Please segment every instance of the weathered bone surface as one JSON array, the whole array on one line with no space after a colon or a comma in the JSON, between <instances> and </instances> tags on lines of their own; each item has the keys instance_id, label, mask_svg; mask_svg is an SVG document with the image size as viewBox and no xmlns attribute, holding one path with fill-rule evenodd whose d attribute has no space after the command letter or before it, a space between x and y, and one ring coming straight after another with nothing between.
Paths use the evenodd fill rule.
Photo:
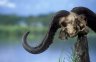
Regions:
<instances>
[{"instance_id":1,"label":"weathered bone surface","mask_svg":"<svg viewBox=\"0 0 96 62\"><path fill-rule=\"evenodd\" d=\"M66 17L62 17L60 20L59 25L60 23L61 28L59 36L60 39L67 39L69 37L75 37L78 33L83 34L87 34L88 33L88 29L86 20L84 15L77 15L76 13L70 12L70 14Z\"/></svg>"}]
</instances>

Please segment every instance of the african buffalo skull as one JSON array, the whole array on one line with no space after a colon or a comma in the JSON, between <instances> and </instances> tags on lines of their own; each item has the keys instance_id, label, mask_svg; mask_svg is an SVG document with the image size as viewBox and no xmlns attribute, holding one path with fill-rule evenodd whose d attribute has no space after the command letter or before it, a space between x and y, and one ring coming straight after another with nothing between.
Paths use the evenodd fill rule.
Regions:
<instances>
[{"instance_id":1,"label":"african buffalo skull","mask_svg":"<svg viewBox=\"0 0 96 62\"><path fill-rule=\"evenodd\" d=\"M60 29L60 30L59 38L62 39L67 39L69 37L74 37L78 35L79 33L79 35L82 34L87 34L88 32L88 27L89 27L95 31L96 33L96 22L95 24L96 20L96 15L94 15L94 13L90 10L88 8L82 7L78 7L74 8L70 11L72 12L65 11L67 10L62 10L56 13L56 15L54 16L49 28L49 29L46 35L41 43L40 45L39 43L39 45L35 47L31 47L27 42L27 37L29 33L30 32L26 32L24 36L23 37L23 43L22 43L24 48L27 49L25 50L33 54L38 54L43 52L44 51L52 44L54 36L57 30ZM90 22L91 21L93 22Z\"/></svg>"}]
</instances>

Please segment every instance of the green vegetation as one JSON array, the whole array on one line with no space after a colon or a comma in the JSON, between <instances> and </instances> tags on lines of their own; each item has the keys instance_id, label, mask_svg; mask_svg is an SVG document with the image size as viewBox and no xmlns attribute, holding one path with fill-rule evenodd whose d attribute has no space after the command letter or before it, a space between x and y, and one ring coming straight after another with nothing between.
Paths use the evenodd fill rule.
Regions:
<instances>
[{"instance_id":1,"label":"green vegetation","mask_svg":"<svg viewBox=\"0 0 96 62\"><path fill-rule=\"evenodd\" d=\"M25 27L13 25L7 26L4 25L3 27L1 24L0 29L0 37L1 39L8 38L21 38L25 32L30 31L31 31L32 35L31 34L31 38L35 38L35 36L41 35L45 33L47 31L46 27L41 28L35 27L26 27L28 26Z\"/></svg>"},{"instance_id":2,"label":"green vegetation","mask_svg":"<svg viewBox=\"0 0 96 62\"><path fill-rule=\"evenodd\" d=\"M29 34L29 38L32 37L30 38L35 38L35 36L38 37L36 36L40 37L37 35L42 35L43 34L47 31L49 23L49 21L50 23L53 15L54 14L45 15L35 16L23 17L15 15L6 15L0 14L0 39L4 39L5 38L10 39L17 38L21 38L25 32L30 31L31 31L32 35L30 36Z\"/></svg>"}]
</instances>

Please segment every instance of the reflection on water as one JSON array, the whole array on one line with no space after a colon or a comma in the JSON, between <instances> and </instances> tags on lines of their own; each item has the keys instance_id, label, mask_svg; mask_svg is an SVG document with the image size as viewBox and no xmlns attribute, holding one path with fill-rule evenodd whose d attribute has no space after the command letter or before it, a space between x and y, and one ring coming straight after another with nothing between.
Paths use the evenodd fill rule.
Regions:
<instances>
[{"instance_id":1,"label":"reflection on water","mask_svg":"<svg viewBox=\"0 0 96 62\"><path fill-rule=\"evenodd\" d=\"M37 55L31 54L29 53L24 50L21 44L21 42L14 44L15 43L10 43L6 44L2 43L0 45L0 62L59 62L59 58L64 60L66 62L71 62L72 50L74 43L75 42L71 42L77 39L72 40L72 39L67 40L69 41L59 40L56 42L55 41L57 40L54 40L54 42L50 47L49 49L44 52L40 54L35 54ZM96 52L95 54L96 50L96 41L95 43L96 36L94 37L89 37L88 41L89 39L89 46L90 54L91 62L96 62Z\"/></svg>"}]
</instances>

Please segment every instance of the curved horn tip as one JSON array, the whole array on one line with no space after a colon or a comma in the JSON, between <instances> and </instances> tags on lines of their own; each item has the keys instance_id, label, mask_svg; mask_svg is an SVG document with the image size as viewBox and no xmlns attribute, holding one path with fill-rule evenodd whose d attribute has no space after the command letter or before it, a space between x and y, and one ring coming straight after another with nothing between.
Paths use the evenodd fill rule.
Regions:
<instances>
[{"instance_id":1,"label":"curved horn tip","mask_svg":"<svg viewBox=\"0 0 96 62\"><path fill-rule=\"evenodd\" d=\"M27 37L30 32L31 31L29 31L25 33L22 39L22 44L24 49L30 53L33 54L39 54L43 52L43 50L41 51L32 51L30 46L28 45L27 41ZM29 48L28 49L28 47L29 47Z\"/></svg>"},{"instance_id":2,"label":"curved horn tip","mask_svg":"<svg viewBox=\"0 0 96 62\"><path fill-rule=\"evenodd\" d=\"M30 32L29 30L28 32L26 32L23 36L22 41L23 45L25 41L26 43L26 39L28 35Z\"/></svg>"},{"instance_id":3,"label":"curved horn tip","mask_svg":"<svg viewBox=\"0 0 96 62\"><path fill-rule=\"evenodd\" d=\"M29 34L31 32L29 31L28 31L24 34Z\"/></svg>"},{"instance_id":4,"label":"curved horn tip","mask_svg":"<svg viewBox=\"0 0 96 62\"><path fill-rule=\"evenodd\" d=\"M25 33L23 38L27 37L30 32L31 31L29 31Z\"/></svg>"}]
</instances>

